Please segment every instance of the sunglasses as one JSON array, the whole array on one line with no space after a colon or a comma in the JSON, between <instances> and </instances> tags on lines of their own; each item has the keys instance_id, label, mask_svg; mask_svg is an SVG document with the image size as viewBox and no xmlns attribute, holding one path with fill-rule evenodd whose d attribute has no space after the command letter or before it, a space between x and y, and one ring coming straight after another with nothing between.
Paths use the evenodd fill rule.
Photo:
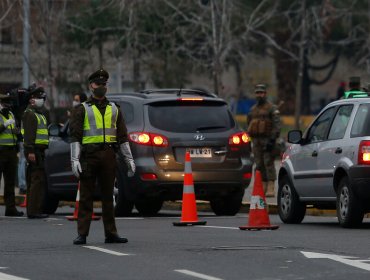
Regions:
<instances>
[{"instance_id":1,"label":"sunglasses","mask_svg":"<svg viewBox=\"0 0 370 280\"><path fill-rule=\"evenodd\" d=\"M95 82L96 85L101 86L105 86L108 84L105 82Z\"/></svg>"}]
</instances>

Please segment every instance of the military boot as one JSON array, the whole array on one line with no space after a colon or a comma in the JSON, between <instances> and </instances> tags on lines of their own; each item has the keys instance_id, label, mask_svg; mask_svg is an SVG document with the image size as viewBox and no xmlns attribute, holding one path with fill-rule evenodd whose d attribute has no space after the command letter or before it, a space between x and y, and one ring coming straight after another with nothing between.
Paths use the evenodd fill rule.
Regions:
<instances>
[{"instance_id":1,"label":"military boot","mask_svg":"<svg viewBox=\"0 0 370 280\"><path fill-rule=\"evenodd\" d=\"M275 185L275 181L268 181L267 186L266 197L275 197L275 191L274 189Z\"/></svg>"}]
</instances>

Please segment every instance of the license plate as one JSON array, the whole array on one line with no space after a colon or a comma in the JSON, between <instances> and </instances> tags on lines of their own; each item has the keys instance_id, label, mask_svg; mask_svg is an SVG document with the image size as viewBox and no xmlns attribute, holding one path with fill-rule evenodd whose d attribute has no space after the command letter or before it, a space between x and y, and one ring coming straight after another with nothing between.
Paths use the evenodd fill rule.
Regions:
<instances>
[{"instance_id":1,"label":"license plate","mask_svg":"<svg viewBox=\"0 0 370 280\"><path fill-rule=\"evenodd\" d=\"M192 148L188 149L189 152L191 157L196 158L211 158L212 156L212 150L209 148Z\"/></svg>"}]
</instances>

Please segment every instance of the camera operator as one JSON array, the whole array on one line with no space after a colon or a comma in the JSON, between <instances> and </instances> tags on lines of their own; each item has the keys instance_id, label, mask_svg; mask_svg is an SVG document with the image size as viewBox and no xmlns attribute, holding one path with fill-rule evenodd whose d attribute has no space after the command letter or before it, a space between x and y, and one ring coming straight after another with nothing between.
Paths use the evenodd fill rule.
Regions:
<instances>
[{"instance_id":1,"label":"camera operator","mask_svg":"<svg viewBox=\"0 0 370 280\"><path fill-rule=\"evenodd\" d=\"M17 140L19 132L19 129L17 129L15 123L16 123L14 115L10 110L11 106L11 97L7 95L0 94L0 179L3 173L4 179L4 199L6 207L5 216L23 216L23 212L17 210L15 204L15 182L17 170Z\"/></svg>"},{"instance_id":2,"label":"camera operator","mask_svg":"<svg viewBox=\"0 0 370 280\"><path fill-rule=\"evenodd\" d=\"M29 104L24 112L22 120L24 141L24 152L28 164L27 169L27 217L30 219L39 219L48 217L48 215L42 213L42 201L44 196L44 192L46 188L44 165L45 150L48 146L49 141L48 137L47 122L42 110L46 97L43 87L38 87L30 89L29 96Z\"/></svg>"}]
</instances>

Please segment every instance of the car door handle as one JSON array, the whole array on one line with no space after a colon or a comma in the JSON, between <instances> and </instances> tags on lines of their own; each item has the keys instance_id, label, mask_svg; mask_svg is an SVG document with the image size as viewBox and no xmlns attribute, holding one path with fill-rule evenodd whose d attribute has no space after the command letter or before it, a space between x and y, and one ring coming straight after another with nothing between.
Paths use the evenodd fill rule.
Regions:
<instances>
[{"instance_id":1,"label":"car door handle","mask_svg":"<svg viewBox=\"0 0 370 280\"><path fill-rule=\"evenodd\" d=\"M312 153L312 157L317 157L318 154L317 151L313 151Z\"/></svg>"},{"instance_id":2,"label":"car door handle","mask_svg":"<svg viewBox=\"0 0 370 280\"><path fill-rule=\"evenodd\" d=\"M338 154L342 153L342 148L338 147L337 149L336 147L335 153Z\"/></svg>"},{"instance_id":3,"label":"car door handle","mask_svg":"<svg viewBox=\"0 0 370 280\"><path fill-rule=\"evenodd\" d=\"M218 155L222 155L226 154L226 151L224 150L218 150L220 151L215 151L214 154Z\"/></svg>"}]
</instances>

